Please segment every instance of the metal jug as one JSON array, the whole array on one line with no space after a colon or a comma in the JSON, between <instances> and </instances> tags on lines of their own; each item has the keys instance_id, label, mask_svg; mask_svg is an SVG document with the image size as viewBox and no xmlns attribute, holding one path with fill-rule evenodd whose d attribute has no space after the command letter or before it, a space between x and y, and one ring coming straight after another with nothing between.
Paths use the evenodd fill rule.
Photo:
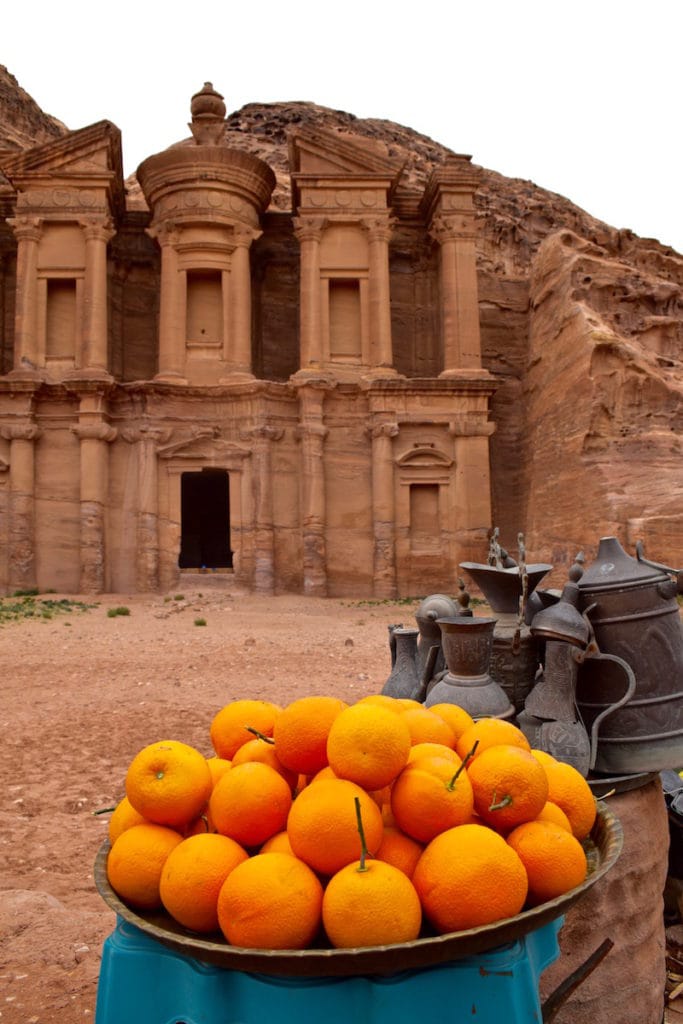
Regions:
<instances>
[{"instance_id":1,"label":"metal jug","mask_svg":"<svg viewBox=\"0 0 683 1024\"><path fill-rule=\"evenodd\" d=\"M601 724L594 770L604 774L634 774L680 767L683 763L683 630L676 596L679 592L680 572L644 559L641 544L637 544L637 558L629 557L615 537L601 538L595 561L578 580L580 607L590 622L600 651L623 659L632 669L636 682L634 695L624 703L624 673L606 662L586 660L579 668L576 694L578 709L587 728L609 707L621 703L620 707Z\"/></svg>"}]
</instances>

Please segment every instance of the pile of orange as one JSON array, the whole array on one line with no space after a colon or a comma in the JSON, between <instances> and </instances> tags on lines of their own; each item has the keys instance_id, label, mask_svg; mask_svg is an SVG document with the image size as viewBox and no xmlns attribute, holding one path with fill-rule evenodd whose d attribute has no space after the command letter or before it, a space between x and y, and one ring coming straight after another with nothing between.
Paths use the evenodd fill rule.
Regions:
<instances>
[{"instance_id":1,"label":"pile of orange","mask_svg":"<svg viewBox=\"0 0 683 1024\"><path fill-rule=\"evenodd\" d=\"M496 719L474 720L453 704L431 707L378 695L349 704L330 696L308 696L282 707L266 701L237 700L218 711L210 725L211 757L178 740L164 740L144 748L132 759L126 775L126 794L111 816L107 871L111 886L133 909L163 909L187 930L206 935L221 932L232 946L268 949L302 949L313 946L362 947L411 941L423 934L452 932L496 922L565 893L585 881L588 866L582 841L591 833L597 807L589 785L576 769L530 747L523 733L512 723Z\"/></svg>"}]
</instances>

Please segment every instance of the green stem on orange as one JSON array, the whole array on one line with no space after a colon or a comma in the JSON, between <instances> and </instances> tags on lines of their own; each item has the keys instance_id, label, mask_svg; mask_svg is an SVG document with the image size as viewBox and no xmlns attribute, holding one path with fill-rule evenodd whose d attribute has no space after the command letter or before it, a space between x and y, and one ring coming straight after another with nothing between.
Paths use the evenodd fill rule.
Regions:
<instances>
[{"instance_id":1,"label":"green stem on orange","mask_svg":"<svg viewBox=\"0 0 683 1024\"><path fill-rule=\"evenodd\" d=\"M107 807L96 810L92 812L94 816L113 812L116 808L115 806L111 807Z\"/></svg>"},{"instance_id":2,"label":"green stem on orange","mask_svg":"<svg viewBox=\"0 0 683 1024\"><path fill-rule=\"evenodd\" d=\"M360 801L357 795L354 799L356 813L357 825L361 843L361 851L360 862L357 871L362 872L367 871L366 859L369 855L366 843L362 821Z\"/></svg>"},{"instance_id":3,"label":"green stem on orange","mask_svg":"<svg viewBox=\"0 0 683 1024\"><path fill-rule=\"evenodd\" d=\"M473 757L478 745L479 740L476 740L471 750L467 753L451 779L447 784L446 788L451 791L455 788L455 784L459 776L466 767L469 760Z\"/></svg>"},{"instance_id":4,"label":"green stem on orange","mask_svg":"<svg viewBox=\"0 0 683 1024\"><path fill-rule=\"evenodd\" d=\"M275 741L272 737L269 737L262 733L258 730L250 726L245 726L246 730L253 734L257 738L267 743L274 745Z\"/></svg>"},{"instance_id":5,"label":"green stem on orange","mask_svg":"<svg viewBox=\"0 0 683 1024\"><path fill-rule=\"evenodd\" d=\"M492 811L503 809L509 806L513 803L513 799L508 793L503 799L498 802L496 791L494 791L491 804L487 810Z\"/></svg>"}]
</instances>

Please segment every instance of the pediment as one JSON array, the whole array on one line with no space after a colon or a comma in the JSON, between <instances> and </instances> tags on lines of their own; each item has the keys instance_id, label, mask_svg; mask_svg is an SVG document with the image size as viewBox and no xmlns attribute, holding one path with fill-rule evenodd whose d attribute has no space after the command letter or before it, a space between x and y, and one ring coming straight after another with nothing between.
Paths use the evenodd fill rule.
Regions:
<instances>
[{"instance_id":1,"label":"pediment","mask_svg":"<svg viewBox=\"0 0 683 1024\"><path fill-rule=\"evenodd\" d=\"M296 131L289 135L289 160L294 192L297 192L297 181L306 177L335 180L353 178L361 180L382 181L391 192L396 186L403 170L405 161L389 157L384 143L370 139L363 139L357 136L345 136L328 130L318 129L314 131Z\"/></svg>"},{"instance_id":2,"label":"pediment","mask_svg":"<svg viewBox=\"0 0 683 1024\"><path fill-rule=\"evenodd\" d=\"M45 185L51 187L67 185L71 187L101 185L111 192L114 205L123 210L123 171L120 130L109 121L102 121L22 152L0 152L0 169L17 191L24 191Z\"/></svg>"},{"instance_id":3,"label":"pediment","mask_svg":"<svg viewBox=\"0 0 683 1024\"><path fill-rule=\"evenodd\" d=\"M190 460L213 467L230 467L240 463L251 455L251 451L247 448L234 442L228 441L218 436L210 427L205 431L161 446L156 450L160 458L167 459Z\"/></svg>"},{"instance_id":4,"label":"pediment","mask_svg":"<svg viewBox=\"0 0 683 1024\"><path fill-rule=\"evenodd\" d=\"M400 455L396 461L398 466L405 468L430 467L428 468L441 467L449 467L453 465L453 459L449 456L437 449L428 445L417 445Z\"/></svg>"}]
</instances>

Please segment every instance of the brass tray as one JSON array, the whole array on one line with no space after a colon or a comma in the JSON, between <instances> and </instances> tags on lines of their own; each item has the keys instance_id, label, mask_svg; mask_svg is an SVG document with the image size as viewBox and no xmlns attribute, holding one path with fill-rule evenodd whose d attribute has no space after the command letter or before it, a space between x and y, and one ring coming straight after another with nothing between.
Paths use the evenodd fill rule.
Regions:
<instances>
[{"instance_id":1,"label":"brass tray","mask_svg":"<svg viewBox=\"0 0 683 1024\"><path fill-rule=\"evenodd\" d=\"M97 854L94 871L97 889L107 905L121 918L168 948L199 961L223 968L258 974L295 977L324 977L388 975L407 970L423 968L483 953L512 942L564 915L615 863L623 847L623 833L621 825L604 803L598 803L598 815L590 837L584 843L588 861L588 875L583 883L560 897L507 919L483 926L443 935L427 935L411 942L350 949L314 948L302 950L257 950L231 946L219 935L206 938L186 930L162 910L152 912L134 911L121 901L108 882L106 864L110 845L106 840Z\"/></svg>"}]
</instances>

